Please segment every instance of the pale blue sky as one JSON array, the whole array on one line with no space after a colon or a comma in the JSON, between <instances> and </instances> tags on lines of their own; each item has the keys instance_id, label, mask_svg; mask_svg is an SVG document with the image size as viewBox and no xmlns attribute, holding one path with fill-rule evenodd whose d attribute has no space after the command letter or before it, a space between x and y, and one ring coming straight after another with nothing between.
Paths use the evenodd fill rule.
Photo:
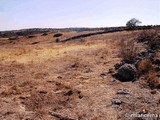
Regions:
<instances>
[{"instance_id":1,"label":"pale blue sky","mask_svg":"<svg viewBox=\"0 0 160 120\"><path fill-rule=\"evenodd\" d=\"M136 18L142 21L142 25L151 25L160 24L160 0L0 0L0 30L10 30L14 29L33 28L54 28L77 27L101 27L120 26L124 26L128 20L132 18Z\"/></svg>"}]
</instances>

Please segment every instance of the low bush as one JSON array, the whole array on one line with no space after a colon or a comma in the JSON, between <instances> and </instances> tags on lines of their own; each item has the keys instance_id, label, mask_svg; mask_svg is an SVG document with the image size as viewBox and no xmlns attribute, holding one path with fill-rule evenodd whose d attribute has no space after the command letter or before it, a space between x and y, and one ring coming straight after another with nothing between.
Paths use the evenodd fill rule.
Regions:
<instances>
[{"instance_id":1,"label":"low bush","mask_svg":"<svg viewBox=\"0 0 160 120\"><path fill-rule=\"evenodd\" d=\"M135 40L131 39L133 40L126 40L122 39L120 43L120 52L119 50L120 54L120 58L121 56L123 60L126 60L133 61L136 56L138 51L137 50L136 43L135 45Z\"/></svg>"},{"instance_id":2,"label":"low bush","mask_svg":"<svg viewBox=\"0 0 160 120\"><path fill-rule=\"evenodd\" d=\"M160 43L160 36L157 30L145 30L143 31L138 35L137 40L139 42L147 42L149 48L150 47L152 49L157 49L159 47Z\"/></svg>"},{"instance_id":3,"label":"low bush","mask_svg":"<svg viewBox=\"0 0 160 120\"><path fill-rule=\"evenodd\" d=\"M138 65L137 70L138 68L138 73L141 75L146 74L153 70L152 62L150 60L144 59L141 61L140 62Z\"/></svg>"},{"instance_id":4,"label":"low bush","mask_svg":"<svg viewBox=\"0 0 160 120\"><path fill-rule=\"evenodd\" d=\"M150 72L147 77L147 84L150 88L154 89L155 88L159 88L160 90L160 81L157 75L158 75L157 72Z\"/></svg>"}]
</instances>

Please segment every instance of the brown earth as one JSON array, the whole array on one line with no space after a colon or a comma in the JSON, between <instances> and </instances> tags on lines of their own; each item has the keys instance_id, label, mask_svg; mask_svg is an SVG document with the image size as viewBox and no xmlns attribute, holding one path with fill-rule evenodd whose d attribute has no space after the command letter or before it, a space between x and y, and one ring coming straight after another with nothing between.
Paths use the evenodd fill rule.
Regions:
<instances>
[{"instance_id":1,"label":"brown earth","mask_svg":"<svg viewBox=\"0 0 160 120\"><path fill-rule=\"evenodd\" d=\"M152 90L150 88L142 86L139 81L133 82L127 82L123 83L114 79L111 75L106 72L122 59L118 55L120 42L121 38L127 39L132 38L140 31L128 32L123 32L118 32L92 36L71 41L64 43L57 43L55 42L57 38L53 38L54 33L50 33L46 36L41 36L41 34L37 34L34 38L21 37L17 40L11 41L5 38L0 38L0 113L0 119L3 120L126 120L131 119L138 120L138 118L130 118L124 117L126 113L134 114L139 113L147 113L160 115L160 92L158 89ZM87 32L63 32L63 36L58 39L62 40L85 33ZM128 89L130 93L125 95L117 94L117 91L122 88ZM119 100L120 103L113 104L115 100ZM159 118L146 118L148 119L157 119ZM139 47L143 47L140 43ZM107 75L100 75L103 73Z\"/></svg>"}]
</instances>

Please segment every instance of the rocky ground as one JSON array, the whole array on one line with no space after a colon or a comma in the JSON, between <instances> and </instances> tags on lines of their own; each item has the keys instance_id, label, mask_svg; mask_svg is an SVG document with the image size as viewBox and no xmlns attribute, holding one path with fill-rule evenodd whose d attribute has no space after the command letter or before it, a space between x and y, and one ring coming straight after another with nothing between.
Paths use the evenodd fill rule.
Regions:
<instances>
[{"instance_id":1,"label":"rocky ground","mask_svg":"<svg viewBox=\"0 0 160 120\"><path fill-rule=\"evenodd\" d=\"M65 42L58 42L87 32L76 32L72 31L70 32L62 32L62 36L58 37L53 37L56 33L51 32L46 34L47 35L36 34L32 37L22 36L13 40L5 38L0 38L0 118L2 120L130 120L138 120L143 119L137 116L140 115L150 115L151 117L142 118L145 120L156 120L160 119L155 115L160 115L160 90L157 88L151 88L147 85L143 84L144 79L147 79L145 75L140 76L134 80L123 82L117 79L114 75L117 71L115 69L115 65L121 63L122 58L119 54L121 43L121 39L130 39L137 35L140 31L123 32L109 33L91 36L84 38L80 38ZM145 43L137 43L139 50L145 50ZM159 52L156 52L156 58L159 58Z\"/></svg>"}]
</instances>

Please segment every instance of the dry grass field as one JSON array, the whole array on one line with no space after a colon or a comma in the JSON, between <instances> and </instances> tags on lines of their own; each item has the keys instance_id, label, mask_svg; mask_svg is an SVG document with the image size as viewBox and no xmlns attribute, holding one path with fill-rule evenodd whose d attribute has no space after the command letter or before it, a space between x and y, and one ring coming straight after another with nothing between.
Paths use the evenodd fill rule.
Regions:
<instances>
[{"instance_id":1,"label":"dry grass field","mask_svg":"<svg viewBox=\"0 0 160 120\"><path fill-rule=\"evenodd\" d=\"M22 36L17 40L9 40L6 38L0 38L0 119L3 120L129 120L127 119L140 120L134 117L128 118L125 114L147 113L160 115L160 89L150 89L143 84L143 76L134 82L121 82L107 73L113 68L115 64L120 62L122 59L119 53L121 45L121 39L127 40L133 38L141 31L132 31L128 32L124 31L123 32L119 32L96 35L84 38L77 39L66 42L56 42L56 38L52 37L55 33L51 32L45 36L41 36L41 34L36 34L34 38L29 38ZM63 34L59 39L61 41L68 38L89 32L76 32L72 31L68 32L64 32L58 31ZM126 89L130 92L127 94L118 94L119 89ZM137 43L137 49L142 50L146 46L141 43ZM152 120L153 118L145 118L148 120ZM159 118L154 117L155 120L158 120Z\"/></svg>"}]
</instances>

